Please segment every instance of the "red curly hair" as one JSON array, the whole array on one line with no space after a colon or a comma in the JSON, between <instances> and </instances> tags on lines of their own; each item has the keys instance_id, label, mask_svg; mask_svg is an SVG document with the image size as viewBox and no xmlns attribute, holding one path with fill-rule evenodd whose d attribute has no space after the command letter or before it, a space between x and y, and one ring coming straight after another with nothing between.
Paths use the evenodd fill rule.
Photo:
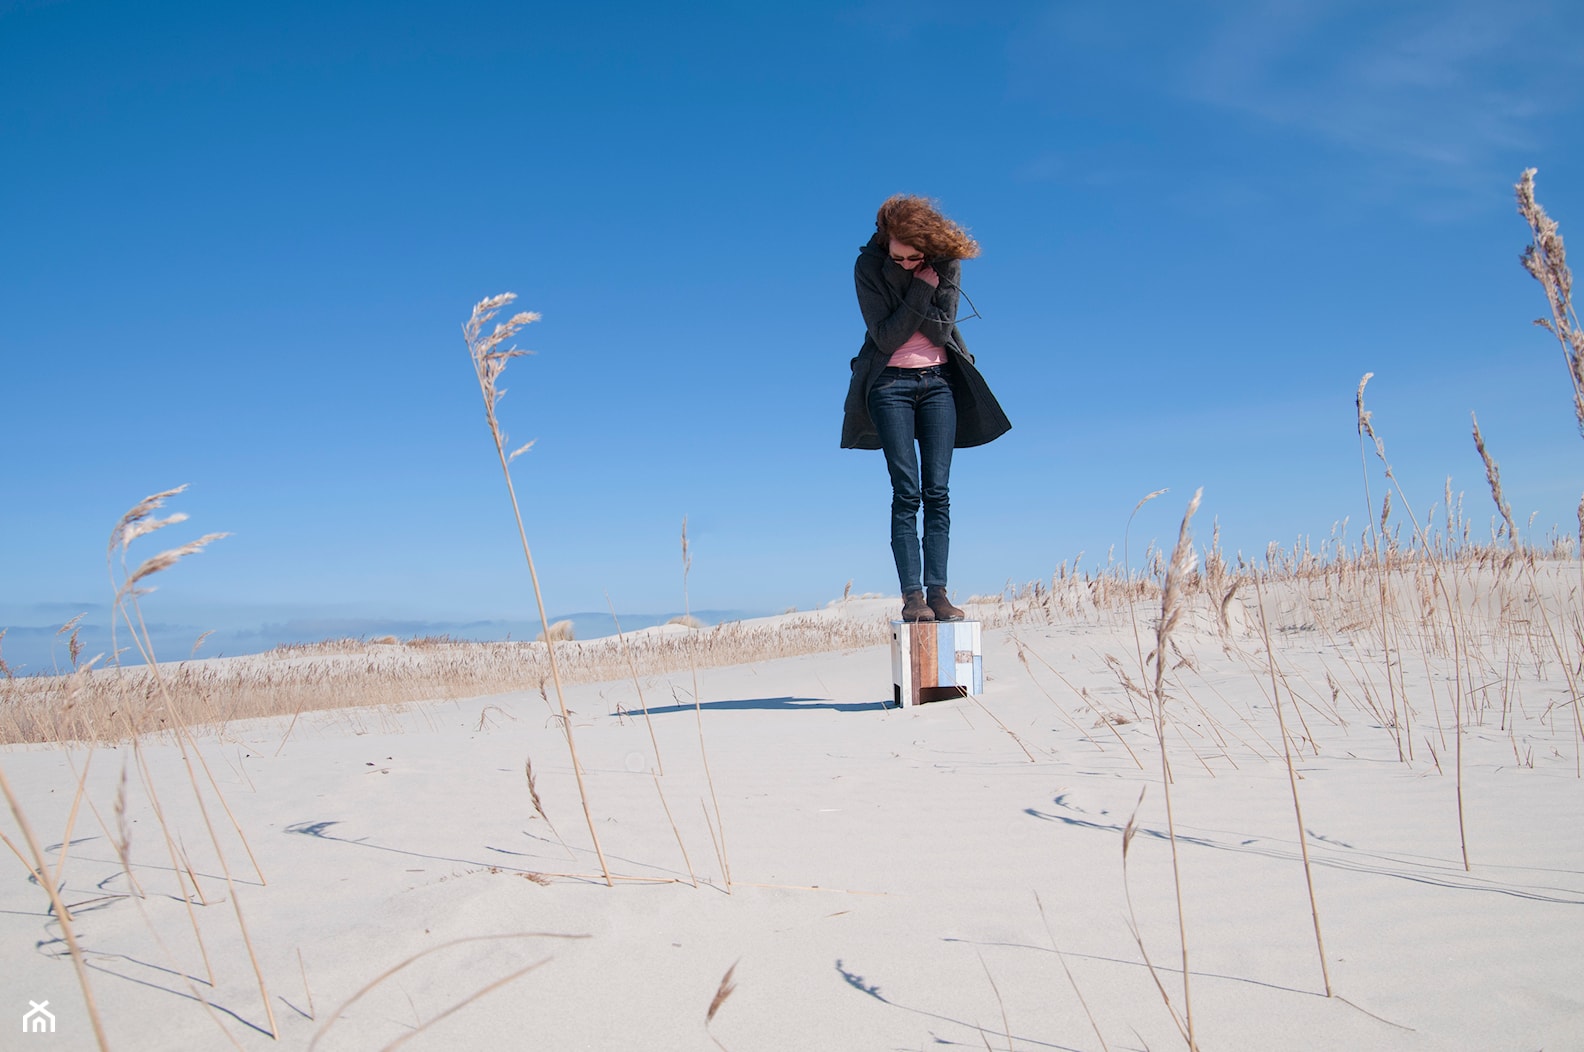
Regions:
<instances>
[{"instance_id":1,"label":"red curly hair","mask_svg":"<svg viewBox=\"0 0 1584 1052\"><path fill-rule=\"evenodd\" d=\"M914 195L897 194L887 199L877 211L876 226L881 234L913 247L931 260L976 258L980 253L979 245L965 229L942 214L930 199Z\"/></svg>"}]
</instances>

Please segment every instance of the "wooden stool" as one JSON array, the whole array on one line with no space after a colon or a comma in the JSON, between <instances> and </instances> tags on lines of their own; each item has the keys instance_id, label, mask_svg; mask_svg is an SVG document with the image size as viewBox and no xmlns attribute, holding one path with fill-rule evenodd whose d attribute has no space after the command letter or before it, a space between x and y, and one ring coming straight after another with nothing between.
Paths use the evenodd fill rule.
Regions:
<instances>
[{"instance_id":1,"label":"wooden stool","mask_svg":"<svg viewBox=\"0 0 1584 1052\"><path fill-rule=\"evenodd\" d=\"M944 622L938 621L912 622L893 620L891 624L894 700L900 707L982 693L983 686L981 621Z\"/></svg>"}]
</instances>

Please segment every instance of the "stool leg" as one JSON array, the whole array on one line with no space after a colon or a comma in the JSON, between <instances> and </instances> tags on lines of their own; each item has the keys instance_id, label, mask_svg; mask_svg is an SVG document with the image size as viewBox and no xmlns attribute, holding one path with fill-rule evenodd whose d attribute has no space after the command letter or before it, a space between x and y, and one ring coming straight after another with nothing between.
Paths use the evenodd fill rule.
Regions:
<instances>
[{"instance_id":1,"label":"stool leg","mask_svg":"<svg viewBox=\"0 0 1584 1052\"><path fill-rule=\"evenodd\" d=\"M936 686L938 682L938 662L937 639L938 629L934 623L920 622L909 624L911 643L911 700L913 705L921 704L921 692L924 688Z\"/></svg>"}]
</instances>

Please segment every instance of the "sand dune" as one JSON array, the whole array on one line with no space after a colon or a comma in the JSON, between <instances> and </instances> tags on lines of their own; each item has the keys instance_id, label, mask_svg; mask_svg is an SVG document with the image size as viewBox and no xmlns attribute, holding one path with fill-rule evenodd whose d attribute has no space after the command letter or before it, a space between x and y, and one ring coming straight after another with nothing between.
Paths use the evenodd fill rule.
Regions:
<instances>
[{"instance_id":1,"label":"sand dune","mask_svg":"<svg viewBox=\"0 0 1584 1052\"><path fill-rule=\"evenodd\" d=\"M498 1047L559 1049L1122 1049L1186 1047L1187 1009L1203 1049L1559 1049L1584 1047L1584 799L1577 704L1578 564L1542 564L1524 571L1471 568L1438 584L1410 566L1394 582L1398 614L1370 615L1371 579L1292 578L1262 597L1275 660L1267 654L1257 595L1243 587L1224 608L1202 588L1171 639L1162 681L1172 817L1169 827L1151 677L1159 594L1101 607L1055 589L986 616L983 696L891 709L889 649L876 644L699 670L697 713L688 670L631 677L571 685L567 692L595 830L614 886L608 886L583 816L558 717L537 688L395 709L358 708L234 722L196 737L197 795L176 742L153 736L119 746L10 746L0 764L59 880L111 1048L344 1048ZM47 999L58 1024L50 1048L94 1047L87 1009L46 896L14 857L0 891L0 1021ZM154 811L150 785L203 896L188 905ZM1301 844L1286 756L1291 751L1306 837ZM29 851L10 815L0 826L22 856ZM819 617L885 617L865 605ZM728 968L735 986L705 1022ZM6 1047L46 1046L13 1030ZM1318 947L1303 848L1325 949ZM86 805L71 815L79 773Z\"/></svg>"}]
</instances>

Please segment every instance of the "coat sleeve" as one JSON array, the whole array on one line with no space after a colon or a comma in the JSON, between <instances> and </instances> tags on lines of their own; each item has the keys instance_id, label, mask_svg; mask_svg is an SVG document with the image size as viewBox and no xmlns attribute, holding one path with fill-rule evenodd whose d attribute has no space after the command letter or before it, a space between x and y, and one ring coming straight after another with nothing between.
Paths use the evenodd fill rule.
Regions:
<instances>
[{"instance_id":1,"label":"coat sleeve","mask_svg":"<svg viewBox=\"0 0 1584 1052\"><path fill-rule=\"evenodd\" d=\"M943 346L952 326L948 317L942 331L939 310L932 302L937 291L921 280L912 279L899 303L894 291L888 288L881 270L861 257L855 267L855 284L859 306L869 334L881 353L888 358L916 332L924 331L924 336ZM956 308L954 292L952 307Z\"/></svg>"},{"instance_id":2,"label":"coat sleeve","mask_svg":"<svg viewBox=\"0 0 1584 1052\"><path fill-rule=\"evenodd\" d=\"M947 260L935 268L940 280L939 287L932 290L927 310L928 320L922 320L918 328L931 342L939 346L945 346L954 328L959 297L960 260ZM928 285L915 279L914 285Z\"/></svg>"}]
</instances>

